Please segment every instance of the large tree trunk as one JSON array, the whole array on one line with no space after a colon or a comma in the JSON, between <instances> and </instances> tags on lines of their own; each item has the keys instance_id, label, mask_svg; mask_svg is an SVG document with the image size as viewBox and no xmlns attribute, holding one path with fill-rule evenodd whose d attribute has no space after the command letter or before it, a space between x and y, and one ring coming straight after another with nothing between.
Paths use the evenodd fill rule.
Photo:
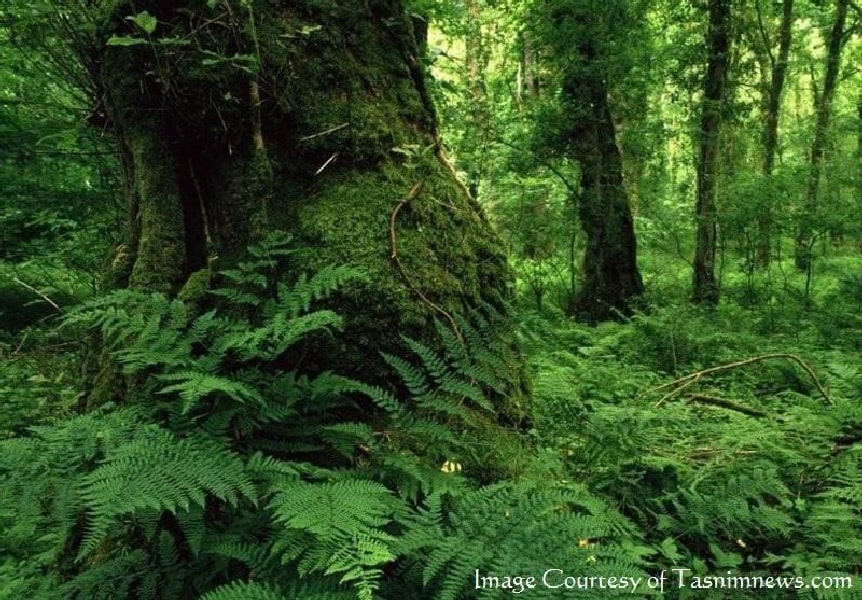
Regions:
<instances>
[{"instance_id":1,"label":"large tree trunk","mask_svg":"<svg viewBox=\"0 0 862 600\"><path fill-rule=\"evenodd\" d=\"M362 268L369 278L342 291L334 308L347 318L347 332L337 340L309 349L305 365L375 376L372 364L380 350L397 351L400 335L429 336L435 318L454 325L454 317L484 303L501 308L508 293L508 271L501 247L477 204L471 200L442 154L433 108L426 89L420 53L423 33L397 0L343 0L336 3L251 1L250 6L224 2L209 10L204 3L139 1L119 5L103 36L135 36L137 45L103 45L97 61L108 114L119 142L131 215L130 242L118 255L119 282L133 287L192 297L199 274L236 262L248 244L269 229L285 229L294 235L298 249L294 262L295 271L315 271L327 265L348 263ZM128 17L148 11L159 20L155 31L145 36Z\"/></svg>"},{"instance_id":2,"label":"large tree trunk","mask_svg":"<svg viewBox=\"0 0 862 600\"><path fill-rule=\"evenodd\" d=\"M720 124L725 92L731 45L729 32L731 0L709 0L709 26L707 36L707 44L709 53L700 124L699 157L697 169L697 196L696 211L697 231L693 279L693 302L716 306L720 292L715 276L715 262L717 242L717 219L715 203Z\"/></svg>"},{"instance_id":3,"label":"large tree trunk","mask_svg":"<svg viewBox=\"0 0 862 600\"><path fill-rule=\"evenodd\" d=\"M770 83L764 90L765 121L762 137L763 156L762 171L769 185L769 193L762 199L758 217L758 242L756 250L756 264L761 267L768 267L771 259L771 250L774 201L774 188L770 181L773 173L778 137L778 126L781 102L787 68L793 18L793 0L784 0L780 27L778 56L774 58L770 46L770 41L765 35L763 40L770 63Z\"/></svg>"},{"instance_id":4,"label":"large tree trunk","mask_svg":"<svg viewBox=\"0 0 862 600\"><path fill-rule=\"evenodd\" d=\"M817 210L821 168L826 146L834 94L837 87L841 53L844 41L844 29L848 4L848 0L837 0L837 8L828 43L823 89L815 106L816 120L810 155L810 169L805 204L798 221L796 242L795 263L798 270L809 271L811 266L814 226Z\"/></svg>"}]
</instances>

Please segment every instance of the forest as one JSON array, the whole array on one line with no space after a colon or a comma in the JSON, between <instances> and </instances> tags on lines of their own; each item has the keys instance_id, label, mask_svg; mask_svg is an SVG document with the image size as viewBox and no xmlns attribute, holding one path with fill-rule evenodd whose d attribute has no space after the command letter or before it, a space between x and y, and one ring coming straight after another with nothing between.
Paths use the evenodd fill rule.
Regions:
<instances>
[{"instance_id":1,"label":"forest","mask_svg":"<svg viewBox=\"0 0 862 600\"><path fill-rule=\"evenodd\" d=\"M862 70L862 3L846 0L8 0L0 5L0 599L480 600L503 598L862 598Z\"/></svg>"}]
</instances>

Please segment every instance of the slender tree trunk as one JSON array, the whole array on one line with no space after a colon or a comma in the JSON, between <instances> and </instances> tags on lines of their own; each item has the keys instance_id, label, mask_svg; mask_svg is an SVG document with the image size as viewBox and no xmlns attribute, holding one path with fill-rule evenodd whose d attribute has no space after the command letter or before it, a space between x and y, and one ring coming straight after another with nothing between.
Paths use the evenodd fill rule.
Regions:
<instances>
[{"instance_id":1,"label":"slender tree trunk","mask_svg":"<svg viewBox=\"0 0 862 600\"><path fill-rule=\"evenodd\" d=\"M761 201L758 217L758 240L755 260L757 265L764 268L769 266L771 255L773 212L775 204L774 188L771 184L777 146L779 116L788 63L793 17L793 0L784 0L782 6L782 15L780 27L778 56L774 57L768 45L769 41L764 39L770 60L771 74L769 86L765 90L765 119L762 137L763 154L762 171L769 186L769 192Z\"/></svg>"},{"instance_id":2,"label":"slender tree trunk","mask_svg":"<svg viewBox=\"0 0 862 600\"><path fill-rule=\"evenodd\" d=\"M538 98L540 93L540 81L536 74L536 51L534 46L531 32L524 32L522 35L522 60L521 65L523 72L523 87L522 92L524 96Z\"/></svg>"},{"instance_id":3,"label":"slender tree trunk","mask_svg":"<svg viewBox=\"0 0 862 600\"><path fill-rule=\"evenodd\" d=\"M857 136L856 159L855 186L856 210L856 214L862 214L862 95L860 95L857 100L856 108L857 112ZM856 239L857 250L862 251L862 229L857 226Z\"/></svg>"},{"instance_id":4,"label":"slender tree trunk","mask_svg":"<svg viewBox=\"0 0 862 600\"><path fill-rule=\"evenodd\" d=\"M486 62L482 26L482 10L479 0L467 0L468 25L465 40L465 57L470 109L470 125L466 133L465 147L468 155L466 165L469 189L474 198L478 196L479 185L482 174L482 164L485 144L488 138L491 119L483 73Z\"/></svg>"},{"instance_id":5,"label":"slender tree trunk","mask_svg":"<svg viewBox=\"0 0 862 600\"><path fill-rule=\"evenodd\" d=\"M848 4L848 0L837 0L836 14L828 41L826 69L822 91L816 104L816 121L810 156L810 171L804 207L799 217L797 228L795 263L799 270L808 271L811 267L814 226L818 205L818 195L820 183L821 167L826 147L834 94L837 87L841 56L844 39L844 30Z\"/></svg>"},{"instance_id":6,"label":"slender tree trunk","mask_svg":"<svg viewBox=\"0 0 862 600\"><path fill-rule=\"evenodd\" d=\"M380 351L398 352L401 334L431 340L435 319L454 326L456 316L485 303L502 308L510 287L503 249L478 205L471 199L441 152L434 109L426 88L421 56L422 33L398 0L341 0L336 3L305 1L291 3L253 2L254 11L225 10L226 3L207 9L207 3L139 1L116 4L103 36L96 72L119 144L131 214L129 242L115 260L118 283L141 289L156 290L190 299L205 292L210 269L218 270L240 259L249 243L270 229L285 229L293 235L297 250L291 261L296 271L315 271L329 265L349 263L366 271L367 279L343 289L332 307L346 317L346 332L336 341L325 339L302 355L309 368L334 369L349 375L384 377L385 367L374 362ZM157 31L145 38L127 16L146 10L158 19ZM138 37L137 45L105 45L104 41L113 35ZM187 41L183 44L159 43L162 39Z\"/></svg>"},{"instance_id":7,"label":"slender tree trunk","mask_svg":"<svg viewBox=\"0 0 862 600\"><path fill-rule=\"evenodd\" d=\"M709 22L707 40L709 54L700 123L699 156L697 172L697 196L696 211L697 231L693 279L693 301L698 304L717 305L719 297L719 288L715 275L715 262L717 242L717 218L715 201L718 166L719 138L731 45L729 32L730 26L731 0L708 0Z\"/></svg>"}]
</instances>

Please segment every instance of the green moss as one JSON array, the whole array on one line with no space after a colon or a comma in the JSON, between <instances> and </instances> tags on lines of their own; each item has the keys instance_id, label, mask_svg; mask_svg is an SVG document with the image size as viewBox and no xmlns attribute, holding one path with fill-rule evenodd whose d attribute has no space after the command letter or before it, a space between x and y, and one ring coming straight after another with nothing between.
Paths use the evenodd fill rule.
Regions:
<instances>
[{"instance_id":1,"label":"green moss","mask_svg":"<svg viewBox=\"0 0 862 600\"><path fill-rule=\"evenodd\" d=\"M269 212L274 186L272 165L265 151L260 151L245 155L239 155L224 163L221 183L215 191L220 219L217 242L220 256L228 264L243 254L248 245L261 238L267 229L269 220Z\"/></svg>"},{"instance_id":2,"label":"green moss","mask_svg":"<svg viewBox=\"0 0 862 600\"><path fill-rule=\"evenodd\" d=\"M175 165L171 162L171 154L166 144L159 136L160 128L152 124L149 128L136 123L134 131L127 134L127 141L135 164L134 183L139 213L137 217L140 237L130 281L132 287L169 293L175 290L182 278L183 266L185 258L185 234L182 202L177 185Z\"/></svg>"},{"instance_id":3,"label":"green moss","mask_svg":"<svg viewBox=\"0 0 862 600\"><path fill-rule=\"evenodd\" d=\"M447 323L447 317L418 296L418 290L431 302L452 315L461 314L486 302L499 307L508 285L508 271L497 238L451 178L450 174L432 155L412 162L410 167L389 162L377 171L346 171L330 174L298 199L292 195L281 225L295 234L299 247L294 266L295 271L315 271L327 265L347 263L362 268L369 278L344 289L331 307L346 317L346 330L337 348L320 339L320 349L328 368L383 381L392 376L382 361L373 359L381 351L401 353L403 335L437 344L432 322L437 319ZM520 369L520 357L513 346L511 356L502 358L512 364L511 396L501 408L511 422L523 421L524 374ZM392 256L390 221L393 212L417 183L422 183L422 190L399 210L393 231L403 272Z\"/></svg>"},{"instance_id":4,"label":"green moss","mask_svg":"<svg viewBox=\"0 0 862 600\"><path fill-rule=\"evenodd\" d=\"M112 117L130 152L140 235L131 280L133 286L176 292L185 269L198 268L201 256L185 258L184 226L196 221L186 217L202 202L211 227L214 249L223 268L241 256L246 246L270 226L293 232L299 250L294 256L293 272L312 272L336 263L362 268L369 277L344 288L331 307L346 317L346 332L334 338L321 338L295 358L315 367L382 380L391 375L377 353L401 351L401 334L434 342L433 320L487 303L500 307L510 278L500 245L475 204L471 203L433 152L436 137L434 113L424 85L412 23L401 2L386 0L307 0L286 11L281 3L254 3L261 61L256 75L223 60L211 68L201 65L200 49L228 58L237 52L237 38L250 34L217 21L191 29L187 18L159 20L172 36L194 38L195 45L166 48L155 66L152 47L108 50L104 65ZM259 77L265 151L254 151L249 90L250 77ZM197 299L206 288L206 275L198 270L179 292L183 299ZM180 175L187 156L195 159L195 180L187 182ZM393 212L418 183L422 191L401 207L394 228L389 227ZM188 232L189 246L200 247L201 231ZM393 148L417 148L406 159ZM395 238L400 265L392 257L391 237ZM519 388L519 375L513 375L512 390ZM179 156L180 169L170 161Z\"/></svg>"},{"instance_id":5,"label":"green moss","mask_svg":"<svg viewBox=\"0 0 862 600\"><path fill-rule=\"evenodd\" d=\"M177 298L185 302L194 303L198 303L202 301L210 287L212 279L212 271L208 268L204 268L191 274L178 294Z\"/></svg>"}]
</instances>

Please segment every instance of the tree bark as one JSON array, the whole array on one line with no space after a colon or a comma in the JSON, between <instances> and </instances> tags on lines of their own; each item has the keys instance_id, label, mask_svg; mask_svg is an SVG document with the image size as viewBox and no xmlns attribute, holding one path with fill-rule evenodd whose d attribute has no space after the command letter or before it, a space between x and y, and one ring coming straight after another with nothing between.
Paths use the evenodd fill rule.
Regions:
<instances>
[{"instance_id":1,"label":"tree bark","mask_svg":"<svg viewBox=\"0 0 862 600\"><path fill-rule=\"evenodd\" d=\"M717 217L715 201L718 165L719 138L731 45L729 32L730 24L731 0L708 0L709 22L707 36L707 45L709 54L704 89L700 123L699 158L697 171L696 236L693 281L693 303L715 306L719 299L719 290L715 275L715 262L717 242Z\"/></svg>"},{"instance_id":2,"label":"tree bark","mask_svg":"<svg viewBox=\"0 0 862 600\"><path fill-rule=\"evenodd\" d=\"M856 160L856 170L854 179L855 187L855 194L857 214L862 214L862 94L857 98L856 107L856 125L857 129ZM857 228L856 234L856 250L862 252L862 229Z\"/></svg>"},{"instance_id":3,"label":"tree bark","mask_svg":"<svg viewBox=\"0 0 862 600\"><path fill-rule=\"evenodd\" d=\"M469 96L470 118L463 145L466 152L466 166L469 190L474 199L478 196L482 171L483 156L489 135L491 119L483 73L487 62L483 37L482 10L479 0L467 0L467 32L464 40L467 83Z\"/></svg>"},{"instance_id":4,"label":"tree bark","mask_svg":"<svg viewBox=\"0 0 862 600\"><path fill-rule=\"evenodd\" d=\"M524 31L521 36L522 45L521 62L520 66L523 72L522 84L519 89L519 94L527 98L538 98L540 95L540 81L536 73L536 51L533 44L532 33L528 31Z\"/></svg>"},{"instance_id":5,"label":"tree bark","mask_svg":"<svg viewBox=\"0 0 862 600\"><path fill-rule=\"evenodd\" d=\"M848 0L837 0L835 17L828 41L826 64L823 87L815 107L816 121L810 156L810 169L805 204L798 221L796 241L795 264L800 271L808 271L811 266L814 226L818 205L818 196L822 164L826 147L834 94L837 87L841 56L844 40L844 30L848 4Z\"/></svg>"},{"instance_id":6,"label":"tree bark","mask_svg":"<svg viewBox=\"0 0 862 600\"><path fill-rule=\"evenodd\" d=\"M401 334L424 339L433 336L433 322L487 303L502 310L509 293L509 273L502 247L478 205L471 199L443 155L421 61L421 33L399 0L345 0L334 4L309 1L288 3L252 2L247 14L222 3L208 9L205 3L139 1L119 4L102 34L97 72L124 166L131 217L129 239L117 262L117 281L130 287L189 296L195 275L213 267L222 268L242 258L247 245L271 228L288 230L298 246L291 265L296 273L344 263L364 269L368 279L343 289L332 307L346 317L346 332L334 341L322 340L302 356L310 370L334 369L348 375L385 376L378 351L398 352ZM143 36L128 17L146 10L159 20L154 34ZM132 36L146 43L124 46L104 44L112 36Z\"/></svg>"},{"instance_id":7,"label":"tree bark","mask_svg":"<svg viewBox=\"0 0 862 600\"><path fill-rule=\"evenodd\" d=\"M623 183L622 162L603 77L597 64L594 48L588 43L582 48L583 66L569 71L564 82L563 94L567 109L577 113L566 136L581 170L578 212L580 223L586 234L587 244L583 267L584 277L583 286L568 308L568 313L590 323L615 319L631 313L644 288L637 264L637 247L632 217L627 194Z\"/></svg>"},{"instance_id":8,"label":"tree bark","mask_svg":"<svg viewBox=\"0 0 862 600\"><path fill-rule=\"evenodd\" d=\"M782 15L779 36L778 56L773 58L768 39L764 34L764 41L770 61L770 82L764 91L765 119L762 137L763 154L762 171L769 186L769 193L762 199L758 217L758 240L755 259L757 266L764 268L769 266L771 255L773 212L775 201L773 187L771 183L777 146L779 116L787 68L793 20L793 0L784 0L782 4Z\"/></svg>"}]
</instances>

